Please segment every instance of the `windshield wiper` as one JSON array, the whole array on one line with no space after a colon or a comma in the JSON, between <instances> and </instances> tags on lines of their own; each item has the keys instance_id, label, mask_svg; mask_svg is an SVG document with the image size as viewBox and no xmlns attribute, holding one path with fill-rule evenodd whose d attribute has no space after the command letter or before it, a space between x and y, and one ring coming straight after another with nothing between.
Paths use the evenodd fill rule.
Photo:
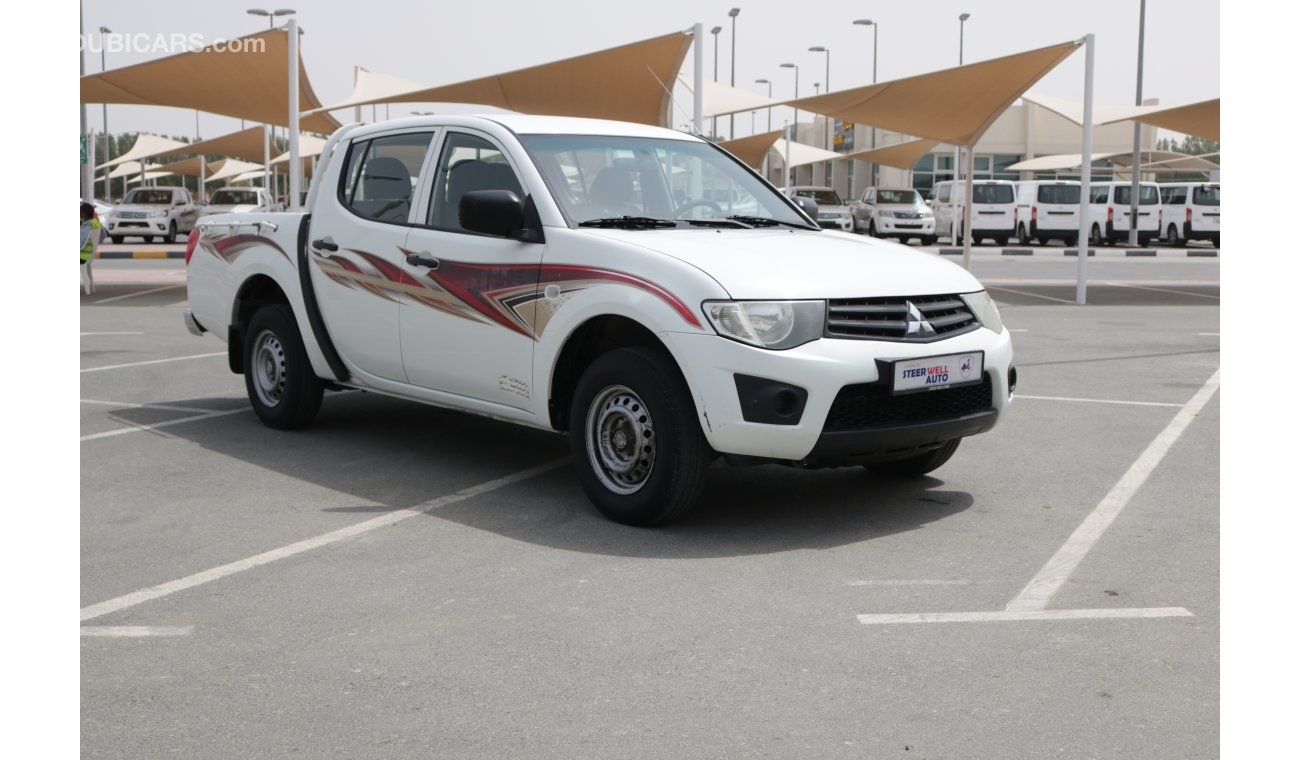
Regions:
<instances>
[{"instance_id":1,"label":"windshield wiper","mask_svg":"<svg viewBox=\"0 0 1300 760\"><path fill-rule=\"evenodd\" d=\"M677 222L672 220L640 216L622 216L593 219L580 222L577 226L584 227L644 229L657 228L677 228Z\"/></svg>"},{"instance_id":2,"label":"windshield wiper","mask_svg":"<svg viewBox=\"0 0 1300 760\"><path fill-rule=\"evenodd\" d=\"M720 218L684 219L680 221L695 226L718 227L728 227L748 229L752 229L752 225L747 223L739 217L731 216L733 217Z\"/></svg>"},{"instance_id":3,"label":"windshield wiper","mask_svg":"<svg viewBox=\"0 0 1300 760\"><path fill-rule=\"evenodd\" d=\"M800 229L815 229L805 224L801 224L779 220L772 218L743 215L733 215L727 217L727 219L743 223L752 227L773 226L784 225Z\"/></svg>"}]
</instances>

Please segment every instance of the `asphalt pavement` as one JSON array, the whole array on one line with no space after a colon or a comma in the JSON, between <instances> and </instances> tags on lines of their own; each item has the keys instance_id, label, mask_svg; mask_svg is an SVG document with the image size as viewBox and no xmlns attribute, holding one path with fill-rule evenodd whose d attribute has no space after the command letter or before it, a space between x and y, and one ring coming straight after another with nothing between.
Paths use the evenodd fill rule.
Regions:
<instances>
[{"instance_id":1,"label":"asphalt pavement","mask_svg":"<svg viewBox=\"0 0 1300 760\"><path fill-rule=\"evenodd\" d=\"M85 758L439 757L620 758L1210 758L1219 756L1218 417L1218 259L1098 257L1090 263L1089 307L1073 306L1073 260L979 254L972 265L999 303L1015 343L1019 387L1012 407L994 432L966 440L949 464L917 482L889 481L860 470L803 471L777 466L714 469L701 508L677 523L647 531L608 522L583 498L559 435L360 392L328 393L316 425L301 432L277 432L258 424L218 340L185 332L183 261L105 261L96 263L97 294L82 299L82 614L81 743Z\"/></svg>"}]
</instances>

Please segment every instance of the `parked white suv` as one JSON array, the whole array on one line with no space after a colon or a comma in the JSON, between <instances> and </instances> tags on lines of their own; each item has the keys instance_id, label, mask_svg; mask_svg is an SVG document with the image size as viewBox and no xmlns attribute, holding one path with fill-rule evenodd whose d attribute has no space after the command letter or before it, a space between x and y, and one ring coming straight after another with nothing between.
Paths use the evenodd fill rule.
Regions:
<instances>
[{"instance_id":1,"label":"parked white suv","mask_svg":"<svg viewBox=\"0 0 1300 760\"><path fill-rule=\"evenodd\" d=\"M1004 180L974 180L973 185L973 197L972 240L976 245L990 239L1000 246L1006 246L1015 231L1016 195L1014 182ZM955 245L961 245L964 239L965 181L943 181L935 184L935 199L933 204L937 233L949 235Z\"/></svg>"},{"instance_id":2,"label":"parked white suv","mask_svg":"<svg viewBox=\"0 0 1300 760\"><path fill-rule=\"evenodd\" d=\"M1128 242L1130 230L1132 183L1124 181L1094 182L1090 187L1090 241L1094 246L1124 244ZM1152 182L1141 182L1138 195L1138 243L1144 247L1160 235L1162 215L1159 186Z\"/></svg>"},{"instance_id":3,"label":"parked white suv","mask_svg":"<svg viewBox=\"0 0 1300 760\"><path fill-rule=\"evenodd\" d=\"M569 434L573 469L590 499L611 519L643 526L685 513L697 500L714 459L736 464L778 463L804 468L862 465L891 476L921 476L948 461L963 438L990 430L1010 403L1015 384L1011 339L990 296L970 273L951 262L890 242L824 231L751 169L712 143L687 134L644 125L573 118L496 114L428 116L341 127L326 143L303 212L217 215L203 219L187 253L188 329L228 341L229 366L243 375L252 407L263 422L278 429L305 426L318 411L325 386L364 389ZM705 191L726 184L748 214L728 213Z\"/></svg>"},{"instance_id":4,"label":"parked white suv","mask_svg":"<svg viewBox=\"0 0 1300 760\"><path fill-rule=\"evenodd\" d=\"M873 237L888 238L893 237L904 243L913 238L919 238L922 245L933 245L937 240L935 232L935 215L918 191L908 188L887 188L869 187L864 192L861 199L852 208L855 232L864 232Z\"/></svg>"},{"instance_id":5,"label":"parked white suv","mask_svg":"<svg viewBox=\"0 0 1300 760\"><path fill-rule=\"evenodd\" d=\"M1164 236L1169 244L1176 247L1182 247L1190 240L1208 240L1217 248L1220 243L1220 184L1215 182L1162 183L1160 191L1164 212Z\"/></svg>"},{"instance_id":6,"label":"parked white suv","mask_svg":"<svg viewBox=\"0 0 1300 760\"><path fill-rule=\"evenodd\" d=\"M810 198L818 205L817 218L818 224L823 228L848 232L854 232L854 224L852 215L849 208L834 189L828 187L810 186L796 186L792 188L781 188L787 195Z\"/></svg>"},{"instance_id":7,"label":"parked white suv","mask_svg":"<svg viewBox=\"0 0 1300 760\"><path fill-rule=\"evenodd\" d=\"M268 192L261 188L236 188L226 187L214 191L208 201L201 209L200 216L222 213L266 212L278 210L275 206Z\"/></svg>"},{"instance_id":8,"label":"parked white suv","mask_svg":"<svg viewBox=\"0 0 1300 760\"><path fill-rule=\"evenodd\" d=\"M127 236L140 236L147 244L160 237L164 242L175 242L178 233L188 233L194 226L198 218L199 207L192 200L187 189L180 187L146 187L131 189L119 204L111 210L105 223L108 234L113 243L121 243Z\"/></svg>"}]
</instances>

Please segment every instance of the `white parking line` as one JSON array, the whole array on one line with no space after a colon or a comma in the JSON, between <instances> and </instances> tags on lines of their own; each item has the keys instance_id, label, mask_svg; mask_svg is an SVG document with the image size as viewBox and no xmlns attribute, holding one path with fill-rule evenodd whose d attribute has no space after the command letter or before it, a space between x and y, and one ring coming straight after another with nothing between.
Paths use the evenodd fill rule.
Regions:
<instances>
[{"instance_id":1,"label":"white parking line","mask_svg":"<svg viewBox=\"0 0 1300 760\"><path fill-rule=\"evenodd\" d=\"M162 404L122 402L105 400L83 399L79 399L80 403L109 406L121 408L144 408L174 411L194 412L203 413L214 411L210 409Z\"/></svg>"},{"instance_id":2,"label":"white parking line","mask_svg":"<svg viewBox=\"0 0 1300 760\"><path fill-rule=\"evenodd\" d=\"M1077 568L1092 547L1116 518L1194 419L1216 393L1220 384L1220 369L1213 374L1144 451L1065 543L1005 609L1009 612L1039 611L1045 609L1053 596Z\"/></svg>"},{"instance_id":3,"label":"white parking line","mask_svg":"<svg viewBox=\"0 0 1300 760\"><path fill-rule=\"evenodd\" d=\"M446 506L546 473L567 463L565 458L530 468L473 486L431 500L416 507L399 510L240 560L101 602L81 609L80 620L85 621L227 577L234 574L395 524L412 517L433 512Z\"/></svg>"},{"instance_id":4,"label":"white parking line","mask_svg":"<svg viewBox=\"0 0 1300 760\"><path fill-rule=\"evenodd\" d=\"M1038 621L1179 617L1194 616L1190 611L1179 607L1165 608L1135 608L1003 611L930 613L880 614L863 614L857 616L860 623L868 625L915 623L993 622Z\"/></svg>"},{"instance_id":5,"label":"white parking line","mask_svg":"<svg viewBox=\"0 0 1300 760\"><path fill-rule=\"evenodd\" d=\"M1196 334L1199 336L1206 336L1219 337L1221 333L1214 332L1216 333L1202 332Z\"/></svg>"},{"instance_id":6,"label":"white parking line","mask_svg":"<svg viewBox=\"0 0 1300 760\"><path fill-rule=\"evenodd\" d=\"M147 432L176 425L251 411L251 409L237 409L233 410L211 411L205 413L157 423L150 425L137 425L128 422L129 427L82 436L79 441L83 442L138 432Z\"/></svg>"},{"instance_id":7,"label":"white parking line","mask_svg":"<svg viewBox=\"0 0 1300 760\"><path fill-rule=\"evenodd\" d=\"M1072 305L1075 305L1074 301L1010 288L988 285L986 289L1009 292L1030 297L1038 298L1050 301Z\"/></svg>"},{"instance_id":8,"label":"white parking line","mask_svg":"<svg viewBox=\"0 0 1300 760\"><path fill-rule=\"evenodd\" d=\"M953 585L970 585L974 582L969 579L942 580L938 579L882 579L878 580L862 580L848 581L845 585L852 586L930 586Z\"/></svg>"},{"instance_id":9,"label":"white parking line","mask_svg":"<svg viewBox=\"0 0 1300 760\"><path fill-rule=\"evenodd\" d=\"M1165 407L1182 407L1184 404L1164 402L1152 402L1121 400L1044 396L1037 396L1017 394L1013 398L1018 399L1076 402L1142 406Z\"/></svg>"},{"instance_id":10,"label":"white parking line","mask_svg":"<svg viewBox=\"0 0 1300 760\"><path fill-rule=\"evenodd\" d=\"M1101 284L1119 287L1131 288L1197 297L1214 300L1221 300L1219 296L1172 289L1170 288L1145 286L1122 282L1104 282L1099 284Z\"/></svg>"},{"instance_id":11,"label":"white parking line","mask_svg":"<svg viewBox=\"0 0 1300 760\"><path fill-rule=\"evenodd\" d=\"M145 333L136 331L134 332L81 332L79 335L83 337L88 336L109 336L132 335L141 335Z\"/></svg>"},{"instance_id":12,"label":"white parking line","mask_svg":"<svg viewBox=\"0 0 1300 760\"><path fill-rule=\"evenodd\" d=\"M195 626L84 626L80 628L80 635L84 637L110 637L129 638L183 636L188 635L193 632Z\"/></svg>"},{"instance_id":13,"label":"white parking line","mask_svg":"<svg viewBox=\"0 0 1300 760\"><path fill-rule=\"evenodd\" d=\"M228 353L226 351L184 356L171 358L138 362L81 369L82 374L83 373L126 368L171 362L219 356L224 356Z\"/></svg>"},{"instance_id":14,"label":"white parking line","mask_svg":"<svg viewBox=\"0 0 1300 760\"><path fill-rule=\"evenodd\" d=\"M121 300L147 294L178 288L185 287L185 284L173 284L151 289L126 294L89 302L87 306L93 306Z\"/></svg>"}]
</instances>

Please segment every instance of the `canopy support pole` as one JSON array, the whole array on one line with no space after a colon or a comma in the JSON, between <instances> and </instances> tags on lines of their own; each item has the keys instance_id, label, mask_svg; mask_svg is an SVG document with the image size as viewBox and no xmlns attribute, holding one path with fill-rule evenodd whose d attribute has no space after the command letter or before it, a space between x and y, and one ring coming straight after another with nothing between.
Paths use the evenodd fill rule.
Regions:
<instances>
[{"instance_id":1,"label":"canopy support pole","mask_svg":"<svg viewBox=\"0 0 1300 760\"><path fill-rule=\"evenodd\" d=\"M1134 137L1130 213L1129 224L1130 228L1128 244L1135 247L1139 242L1139 207L1141 140L1142 123L1134 120ZM1140 7L1136 94L1135 105L1139 107L1143 105L1142 101L1145 13L1146 0L1141 0ZM1157 238L1161 231L1157 230Z\"/></svg>"},{"instance_id":2,"label":"canopy support pole","mask_svg":"<svg viewBox=\"0 0 1300 760\"><path fill-rule=\"evenodd\" d=\"M299 40L296 19L291 16L287 22L289 70L289 87L288 96L289 104L288 125L289 155L289 210L296 212L300 207L301 167L299 161Z\"/></svg>"},{"instance_id":3,"label":"canopy support pole","mask_svg":"<svg viewBox=\"0 0 1300 760\"><path fill-rule=\"evenodd\" d=\"M698 22L693 26L694 68L693 116L694 131L697 136L703 135L703 122L704 56L704 26L702 22Z\"/></svg>"},{"instance_id":4,"label":"canopy support pole","mask_svg":"<svg viewBox=\"0 0 1300 760\"><path fill-rule=\"evenodd\" d=\"M962 265L969 272L972 241L973 217L972 209L973 187L973 166L974 144L965 146L964 152L965 160L965 168L963 215L962 225L964 238L963 242Z\"/></svg>"},{"instance_id":5,"label":"canopy support pole","mask_svg":"<svg viewBox=\"0 0 1300 760\"><path fill-rule=\"evenodd\" d=\"M1076 290L1076 304L1086 305L1088 247L1091 224L1089 209L1092 151L1093 97L1095 34L1086 35L1085 79L1084 88L1082 154L1080 189L1077 277Z\"/></svg>"},{"instance_id":6,"label":"canopy support pole","mask_svg":"<svg viewBox=\"0 0 1300 760\"><path fill-rule=\"evenodd\" d=\"M787 121L784 127L785 136L783 166L783 173L786 174L786 186L792 194L795 183L794 176L794 170L790 164L790 147L791 141L789 121Z\"/></svg>"},{"instance_id":7,"label":"canopy support pole","mask_svg":"<svg viewBox=\"0 0 1300 760\"><path fill-rule=\"evenodd\" d=\"M198 156L200 160L198 180L198 201L200 206L206 198L206 157L202 155Z\"/></svg>"},{"instance_id":8,"label":"canopy support pole","mask_svg":"<svg viewBox=\"0 0 1300 760\"><path fill-rule=\"evenodd\" d=\"M269 125L263 125L264 149L263 176L263 187L268 193L271 199L272 204L275 204L274 191L270 185L270 172L271 168L270 159L270 145L271 141Z\"/></svg>"}]
</instances>

